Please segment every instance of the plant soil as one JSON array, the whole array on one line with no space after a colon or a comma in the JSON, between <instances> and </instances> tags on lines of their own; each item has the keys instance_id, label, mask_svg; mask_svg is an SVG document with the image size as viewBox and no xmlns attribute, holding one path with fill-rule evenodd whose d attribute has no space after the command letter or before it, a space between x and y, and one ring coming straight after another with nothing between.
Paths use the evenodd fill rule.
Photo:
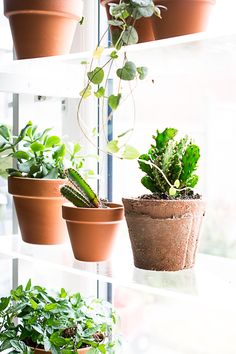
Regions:
<instances>
[{"instance_id":1,"label":"plant soil","mask_svg":"<svg viewBox=\"0 0 236 354\"><path fill-rule=\"evenodd\" d=\"M168 194L164 193L160 194L156 193L150 194L145 194L138 197L138 199L157 200L185 200L198 199L202 199L202 196L199 194L192 191L189 191L177 196L169 196Z\"/></svg>"}]
</instances>

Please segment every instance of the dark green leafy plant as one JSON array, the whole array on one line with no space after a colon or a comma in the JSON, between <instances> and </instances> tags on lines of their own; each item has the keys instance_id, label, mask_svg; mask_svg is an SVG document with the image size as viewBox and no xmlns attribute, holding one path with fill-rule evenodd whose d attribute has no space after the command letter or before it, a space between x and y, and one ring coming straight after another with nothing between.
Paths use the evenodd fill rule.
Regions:
<instances>
[{"instance_id":1,"label":"dark green leafy plant","mask_svg":"<svg viewBox=\"0 0 236 354\"><path fill-rule=\"evenodd\" d=\"M30 279L24 289L21 284L16 290L12 290L9 297L0 298L0 352L11 349L10 353L33 354L33 348L43 349L52 352L52 354L68 354L77 353L77 349L87 347L91 347L88 353L95 354L115 353L115 348L116 342L111 336L113 327L116 321L116 316L110 304L95 298L86 300L78 293L72 295L68 294L66 290L62 288L59 293L55 295L50 293L44 288L40 286L32 286Z\"/></svg>"},{"instance_id":2,"label":"dark green leafy plant","mask_svg":"<svg viewBox=\"0 0 236 354\"><path fill-rule=\"evenodd\" d=\"M100 201L98 197L87 183L82 177L75 169L71 168L69 168L66 172L68 179L75 188L72 188L72 187L68 185L62 186L60 191L63 196L77 207L91 208L95 208L104 207L103 203Z\"/></svg>"},{"instance_id":3,"label":"dark green leafy plant","mask_svg":"<svg viewBox=\"0 0 236 354\"><path fill-rule=\"evenodd\" d=\"M174 197L180 197L193 189L198 182L198 177L195 173L200 155L200 150L198 146L192 143L192 142L187 136L179 140L179 141L175 139L178 131L173 128L166 128L162 133L157 130L156 134L153 138L155 142L149 150L147 154L144 154L139 157L139 165L141 170L147 174L141 180L143 185L153 193L157 193L159 195L166 194Z\"/></svg>"},{"instance_id":4,"label":"dark green leafy plant","mask_svg":"<svg viewBox=\"0 0 236 354\"><path fill-rule=\"evenodd\" d=\"M13 136L10 130L7 126L3 125L0 126L0 147L1 159L3 159L11 157L17 159L17 168L8 168L7 171L10 176L26 177L33 178L41 178L50 179L65 178L64 165L68 156L71 165L78 169L83 166L84 156L80 155L79 154L81 148L79 144L74 144L69 150L57 135L49 135L50 128L46 129L43 131L38 131L37 126L33 125L32 122L28 122L24 128L20 132L18 136Z\"/></svg>"},{"instance_id":5,"label":"dark green leafy plant","mask_svg":"<svg viewBox=\"0 0 236 354\"><path fill-rule=\"evenodd\" d=\"M147 75L148 71L147 67L143 66L138 66L133 62L129 60L126 51L120 51L121 47L138 43L139 38L135 27L136 21L143 17L150 17L154 15L160 17L163 6L155 5L154 0L121 0L117 3L109 3L111 19L108 23L111 28L113 50L110 53L106 62L99 66L99 62L94 65L94 61L98 61L103 53L102 41L106 33L102 37L97 46L94 52L92 60L86 73L86 81L84 89L80 93L81 98L78 105L78 109L77 113L79 125L84 132L87 138L89 134L84 129L85 124L80 121L80 110L83 100L94 94L95 97L101 99L101 107L104 107L104 101L107 100L108 105L111 109L111 113L108 119L112 119L112 114L120 105L123 99L127 99L127 96L122 93L122 82L128 82L131 96L133 91L130 87L130 83L139 80L144 80ZM118 135L115 140L107 141L107 151L115 155L120 158L129 159L135 159L139 156L139 152L134 148L128 145L126 140L120 143L120 139L126 137L127 134L132 133L133 127ZM110 94L107 93L107 86L111 71L114 63L119 61L121 66L117 68L116 75L118 78L117 92Z\"/></svg>"}]
</instances>

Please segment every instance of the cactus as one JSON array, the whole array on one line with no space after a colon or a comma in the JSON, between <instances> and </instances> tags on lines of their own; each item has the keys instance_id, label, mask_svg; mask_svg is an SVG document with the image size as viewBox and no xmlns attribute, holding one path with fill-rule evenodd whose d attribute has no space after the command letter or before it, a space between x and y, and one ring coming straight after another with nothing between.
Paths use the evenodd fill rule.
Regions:
<instances>
[{"instance_id":1,"label":"cactus","mask_svg":"<svg viewBox=\"0 0 236 354\"><path fill-rule=\"evenodd\" d=\"M153 138L156 144L152 144L147 154L141 155L138 160L140 169L147 174L140 180L142 184L153 193L162 194L166 194L177 197L181 197L185 193L191 191L196 185L198 181L198 176L194 173L197 168L197 164L200 157L200 150L198 146L192 143L192 141L187 137L182 138L178 142L175 138L177 134L177 130L173 128L166 128L162 133L157 130L157 134Z\"/></svg>"},{"instance_id":2,"label":"cactus","mask_svg":"<svg viewBox=\"0 0 236 354\"><path fill-rule=\"evenodd\" d=\"M97 196L93 191L91 188L78 172L72 168L69 168L66 172L66 174L69 180L73 185L75 188L66 185L61 187L60 191L63 196L77 207L92 208L97 208L102 207L102 203L101 202Z\"/></svg>"}]
</instances>

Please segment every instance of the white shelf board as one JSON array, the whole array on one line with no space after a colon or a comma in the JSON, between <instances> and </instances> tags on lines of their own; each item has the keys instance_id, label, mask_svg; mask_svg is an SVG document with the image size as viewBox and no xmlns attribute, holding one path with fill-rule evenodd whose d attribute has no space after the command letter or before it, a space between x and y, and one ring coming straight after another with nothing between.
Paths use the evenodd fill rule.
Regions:
<instances>
[{"instance_id":1,"label":"white shelf board","mask_svg":"<svg viewBox=\"0 0 236 354\"><path fill-rule=\"evenodd\" d=\"M7 256L24 260L29 262L44 263L48 268L52 267L58 270L80 275L90 278L141 291L152 294L179 299L186 301L199 301L202 303L225 308L232 307L232 303L235 303L236 289L236 261L222 258L204 255L198 255L196 265L194 269L180 271L178 272L162 272L148 271L135 268L133 265L132 256L126 259L123 247L119 252L114 254L112 260L98 263L92 262L81 262L74 259L71 248L70 243L60 245L48 246L27 244L22 241L20 236L16 235L12 236L0 236L0 258Z\"/></svg>"},{"instance_id":2,"label":"white shelf board","mask_svg":"<svg viewBox=\"0 0 236 354\"><path fill-rule=\"evenodd\" d=\"M235 65L236 59L236 33L232 33L221 35L211 35L203 33L189 35L129 46L121 50L126 51L130 60L134 60L137 65L146 65L150 70L151 75L215 75L236 75ZM81 65L81 61L85 60L89 61L93 52L83 52L68 55L15 61L10 61L6 64L0 64L0 91L14 93L22 93L47 96L70 97L79 97L79 93L84 85L84 65ZM106 49L103 55L105 57L114 49Z\"/></svg>"}]
</instances>

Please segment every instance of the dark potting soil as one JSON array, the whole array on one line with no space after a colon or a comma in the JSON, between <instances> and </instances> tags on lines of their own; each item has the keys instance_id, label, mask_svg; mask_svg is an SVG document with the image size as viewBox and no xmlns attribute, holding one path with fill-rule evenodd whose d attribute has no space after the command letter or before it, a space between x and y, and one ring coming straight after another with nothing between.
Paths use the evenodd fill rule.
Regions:
<instances>
[{"instance_id":1,"label":"dark potting soil","mask_svg":"<svg viewBox=\"0 0 236 354\"><path fill-rule=\"evenodd\" d=\"M150 194L145 194L138 197L138 199L155 200L186 200L197 199L201 199L202 197L201 195L192 191L185 192L178 196L169 196L168 194L164 193L160 194L156 193Z\"/></svg>"}]
</instances>

